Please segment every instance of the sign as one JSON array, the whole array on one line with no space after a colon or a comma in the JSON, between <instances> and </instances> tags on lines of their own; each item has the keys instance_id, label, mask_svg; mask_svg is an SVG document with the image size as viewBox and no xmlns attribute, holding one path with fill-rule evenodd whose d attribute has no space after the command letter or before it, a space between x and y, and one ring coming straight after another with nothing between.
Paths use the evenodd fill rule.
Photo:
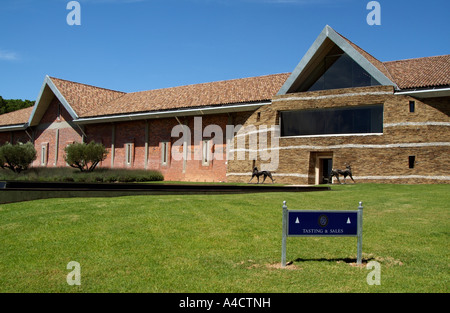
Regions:
<instances>
[{"instance_id":1,"label":"sign","mask_svg":"<svg viewBox=\"0 0 450 313\"><path fill-rule=\"evenodd\" d=\"M357 227L358 215L357 211L288 211L288 228L287 235L290 236L357 236Z\"/></svg>"},{"instance_id":2,"label":"sign","mask_svg":"<svg viewBox=\"0 0 450 313\"><path fill-rule=\"evenodd\" d=\"M282 267L286 267L286 245L287 237L357 237L357 264L361 264L362 260L362 221L363 211L362 202L359 202L359 206L357 211L323 211L319 210L315 211L303 210L287 210L286 201L283 202L282 237L282 257L281 263Z\"/></svg>"}]
</instances>

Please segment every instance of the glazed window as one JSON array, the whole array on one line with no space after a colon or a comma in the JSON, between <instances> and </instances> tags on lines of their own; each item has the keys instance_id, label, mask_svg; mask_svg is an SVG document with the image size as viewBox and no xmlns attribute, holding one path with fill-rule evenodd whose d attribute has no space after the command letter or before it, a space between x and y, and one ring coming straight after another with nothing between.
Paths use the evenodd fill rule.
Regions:
<instances>
[{"instance_id":1,"label":"glazed window","mask_svg":"<svg viewBox=\"0 0 450 313\"><path fill-rule=\"evenodd\" d=\"M415 101L409 101L409 111L410 113L414 113L415 111Z\"/></svg>"},{"instance_id":2,"label":"glazed window","mask_svg":"<svg viewBox=\"0 0 450 313\"><path fill-rule=\"evenodd\" d=\"M280 112L281 122L281 136L297 136L320 135L358 134L371 133L383 133L383 105L370 105L368 106L347 107L316 109L310 109L291 111Z\"/></svg>"},{"instance_id":3,"label":"glazed window","mask_svg":"<svg viewBox=\"0 0 450 313\"><path fill-rule=\"evenodd\" d=\"M48 143L45 143L41 145L41 164L42 166L46 166L47 165L48 155Z\"/></svg>"},{"instance_id":4,"label":"glazed window","mask_svg":"<svg viewBox=\"0 0 450 313\"><path fill-rule=\"evenodd\" d=\"M125 144L125 159L127 165L131 165L133 160L133 145L132 143L129 143Z\"/></svg>"},{"instance_id":5,"label":"glazed window","mask_svg":"<svg viewBox=\"0 0 450 313\"><path fill-rule=\"evenodd\" d=\"M318 75L318 77L312 85L306 90L311 91L324 90L370 86L374 86L381 85L374 78L347 54L346 54L340 49L336 47L326 56L318 68L317 72L311 76Z\"/></svg>"},{"instance_id":6,"label":"glazed window","mask_svg":"<svg viewBox=\"0 0 450 313\"><path fill-rule=\"evenodd\" d=\"M203 140L202 145L202 165L209 165L210 157L211 144L211 140L209 139L205 140Z\"/></svg>"},{"instance_id":7,"label":"glazed window","mask_svg":"<svg viewBox=\"0 0 450 313\"><path fill-rule=\"evenodd\" d=\"M169 142L161 142L161 163L162 165L166 165L168 164L169 154Z\"/></svg>"}]
</instances>

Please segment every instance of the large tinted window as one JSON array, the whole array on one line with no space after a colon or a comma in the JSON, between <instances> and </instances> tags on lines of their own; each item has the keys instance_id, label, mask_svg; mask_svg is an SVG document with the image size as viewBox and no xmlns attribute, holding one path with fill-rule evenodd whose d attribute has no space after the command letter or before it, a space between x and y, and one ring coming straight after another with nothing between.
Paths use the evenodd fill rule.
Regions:
<instances>
[{"instance_id":1,"label":"large tinted window","mask_svg":"<svg viewBox=\"0 0 450 313\"><path fill-rule=\"evenodd\" d=\"M281 136L325 135L332 134L346 134L369 133L383 133L383 105L372 105L365 106L338 108L314 109L280 112L281 122Z\"/></svg>"},{"instance_id":2,"label":"large tinted window","mask_svg":"<svg viewBox=\"0 0 450 313\"><path fill-rule=\"evenodd\" d=\"M323 61L322 68L324 72L322 74L317 80L308 90L309 91L324 90L346 88L369 86L375 86L379 84L373 77L351 58L346 54L338 54L336 55L328 55Z\"/></svg>"}]
</instances>

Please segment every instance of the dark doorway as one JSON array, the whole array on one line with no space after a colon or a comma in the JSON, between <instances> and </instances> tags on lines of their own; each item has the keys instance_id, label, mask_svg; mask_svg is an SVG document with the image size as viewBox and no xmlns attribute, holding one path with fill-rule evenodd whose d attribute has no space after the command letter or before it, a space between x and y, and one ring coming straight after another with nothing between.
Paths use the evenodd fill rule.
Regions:
<instances>
[{"instance_id":1,"label":"dark doorway","mask_svg":"<svg viewBox=\"0 0 450 313\"><path fill-rule=\"evenodd\" d=\"M321 158L320 161L320 184L327 184L331 173L332 167L332 158Z\"/></svg>"}]
</instances>

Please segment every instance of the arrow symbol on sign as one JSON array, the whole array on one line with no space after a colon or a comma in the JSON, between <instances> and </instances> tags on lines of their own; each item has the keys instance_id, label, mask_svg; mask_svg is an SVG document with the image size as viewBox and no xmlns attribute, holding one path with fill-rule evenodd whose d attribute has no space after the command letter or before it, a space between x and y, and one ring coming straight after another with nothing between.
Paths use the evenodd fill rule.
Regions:
<instances>
[{"instance_id":1,"label":"arrow symbol on sign","mask_svg":"<svg viewBox=\"0 0 450 313\"><path fill-rule=\"evenodd\" d=\"M347 224L351 224L350 218L348 216L347 223Z\"/></svg>"},{"instance_id":2,"label":"arrow symbol on sign","mask_svg":"<svg viewBox=\"0 0 450 313\"><path fill-rule=\"evenodd\" d=\"M298 224L300 223L299 218L297 216L295 223Z\"/></svg>"}]
</instances>

